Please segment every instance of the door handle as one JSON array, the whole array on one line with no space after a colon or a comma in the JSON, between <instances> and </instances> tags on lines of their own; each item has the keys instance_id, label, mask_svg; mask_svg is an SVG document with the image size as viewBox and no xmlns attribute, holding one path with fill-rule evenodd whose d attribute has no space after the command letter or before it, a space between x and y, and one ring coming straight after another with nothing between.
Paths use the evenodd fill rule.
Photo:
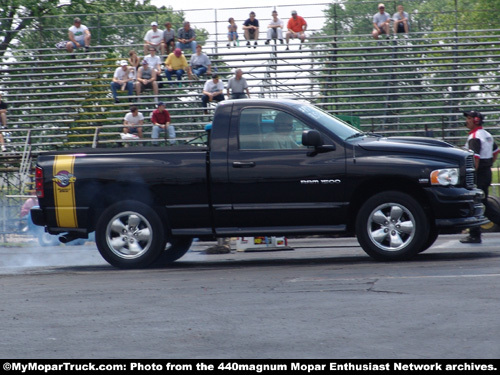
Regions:
<instances>
[{"instance_id":1,"label":"door handle","mask_svg":"<svg viewBox=\"0 0 500 375\"><path fill-rule=\"evenodd\" d=\"M234 169L235 168L252 168L256 166L255 162L241 162L237 161L232 163Z\"/></svg>"}]
</instances>

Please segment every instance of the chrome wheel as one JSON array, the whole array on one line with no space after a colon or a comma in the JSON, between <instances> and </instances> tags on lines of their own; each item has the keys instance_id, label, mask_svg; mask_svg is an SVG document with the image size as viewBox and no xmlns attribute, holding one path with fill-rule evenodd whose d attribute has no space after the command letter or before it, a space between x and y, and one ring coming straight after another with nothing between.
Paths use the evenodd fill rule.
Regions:
<instances>
[{"instance_id":1,"label":"chrome wheel","mask_svg":"<svg viewBox=\"0 0 500 375\"><path fill-rule=\"evenodd\" d=\"M411 212L405 207L396 203L386 203L375 208L370 215L367 224L367 228L369 236L372 241L376 246L385 251L398 251L404 248L407 244L411 243L415 234L415 220Z\"/></svg>"},{"instance_id":2,"label":"chrome wheel","mask_svg":"<svg viewBox=\"0 0 500 375\"><path fill-rule=\"evenodd\" d=\"M422 204L409 194L398 191L383 191L368 198L361 207L357 214L355 226L357 238L364 251L376 260L385 261L397 261L411 258L420 252L426 244L430 243L430 219L423 208Z\"/></svg>"},{"instance_id":3,"label":"chrome wheel","mask_svg":"<svg viewBox=\"0 0 500 375\"><path fill-rule=\"evenodd\" d=\"M110 250L116 255L121 258L128 259L133 259L138 258L148 251L152 243L152 226L146 218L137 212L130 211L126 211L118 214L111 219L106 230L106 239Z\"/></svg>"}]
</instances>

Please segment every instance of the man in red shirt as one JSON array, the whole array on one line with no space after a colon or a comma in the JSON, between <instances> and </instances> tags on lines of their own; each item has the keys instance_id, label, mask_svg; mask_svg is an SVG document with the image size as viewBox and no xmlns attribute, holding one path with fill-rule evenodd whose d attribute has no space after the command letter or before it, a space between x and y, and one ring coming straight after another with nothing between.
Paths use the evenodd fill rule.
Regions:
<instances>
[{"instance_id":1,"label":"man in red shirt","mask_svg":"<svg viewBox=\"0 0 500 375\"><path fill-rule=\"evenodd\" d=\"M292 16L289 20L287 26L286 42L287 44L286 50L289 50L289 38L300 38L302 44L305 39L305 31L307 28L307 23L303 17L297 15L297 13L294 9L291 13ZM301 45L299 49L303 48Z\"/></svg>"},{"instance_id":2,"label":"man in red shirt","mask_svg":"<svg viewBox=\"0 0 500 375\"><path fill-rule=\"evenodd\" d=\"M170 124L171 119L169 113L166 109L165 103L159 101L157 109L153 111L151 118L152 124L153 122L152 137L154 139L159 139L160 129L165 129L165 138L167 138L167 132L170 145L171 144L175 144L175 139L176 135L174 126ZM153 140L153 144L157 145L159 143Z\"/></svg>"}]
</instances>

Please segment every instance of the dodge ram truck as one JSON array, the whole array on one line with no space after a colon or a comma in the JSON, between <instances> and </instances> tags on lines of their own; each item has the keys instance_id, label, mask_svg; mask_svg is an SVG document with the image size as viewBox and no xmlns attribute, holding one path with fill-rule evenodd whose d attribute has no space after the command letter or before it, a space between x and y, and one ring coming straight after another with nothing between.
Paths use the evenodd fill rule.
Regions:
<instances>
[{"instance_id":1,"label":"dodge ram truck","mask_svg":"<svg viewBox=\"0 0 500 375\"><path fill-rule=\"evenodd\" d=\"M189 250L193 238L213 238L235 236L270 235L355 234L363 250L374 259L383 261L408 259L430 247L440 232L452 232L486 223L482 191L476 188L472 153L436 139L420 137L385 137L360 131L312 105L292 100L226 100L217 106L206 140L174 146L156 147L98 148L44 153L38 156L35 178L39 206L32 209L33 223L45 227L48 233L61 234L61 242L85 237L94 230L98 250L106 261L118 268L135 268L165 264L177 260Z\"/></svg>"}]
</instances>

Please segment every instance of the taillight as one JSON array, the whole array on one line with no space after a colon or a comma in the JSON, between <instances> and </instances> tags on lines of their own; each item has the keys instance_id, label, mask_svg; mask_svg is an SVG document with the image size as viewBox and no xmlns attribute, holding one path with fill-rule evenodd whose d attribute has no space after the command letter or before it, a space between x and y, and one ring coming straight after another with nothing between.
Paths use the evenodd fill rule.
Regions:
<instances>
[{"instance_id":1,"label":"taillight","mask_svg":"<svg viewBox=\"0 0 500 375\"><path fill-rule=\"evenodd\" d=\"M35 172L35 184L36 196L39 198L44 198L44 187L43 170L42 168L37 166Z\"/></svg>"}]
</instances>

